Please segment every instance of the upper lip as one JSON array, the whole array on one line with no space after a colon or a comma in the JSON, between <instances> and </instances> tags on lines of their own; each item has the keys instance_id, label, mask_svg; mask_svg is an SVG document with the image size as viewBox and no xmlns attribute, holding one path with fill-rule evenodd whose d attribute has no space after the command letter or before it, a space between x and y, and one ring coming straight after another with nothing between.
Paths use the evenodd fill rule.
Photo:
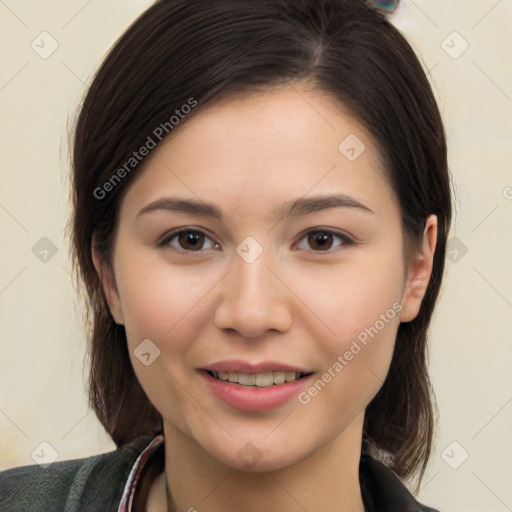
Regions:
<instances>
[{"instance_id":1,"label":"upper lip","mask_svg":"<svg viewBox=\"0 0 512 512\"><path fill-rule=\"evenodd\" d=\"M225 360L202 367L201 370L206 370L218 372L256 373L286 371L300 373L312 373L306 369L296 366L274 361L264 361L256 363L252 363L240 360Z\"/></svg>"}]
</instances>

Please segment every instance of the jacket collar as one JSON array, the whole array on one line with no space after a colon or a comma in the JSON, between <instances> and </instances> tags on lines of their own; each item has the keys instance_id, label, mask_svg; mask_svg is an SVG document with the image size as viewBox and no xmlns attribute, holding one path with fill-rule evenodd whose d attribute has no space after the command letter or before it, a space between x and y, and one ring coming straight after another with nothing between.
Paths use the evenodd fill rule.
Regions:
<instances>
[{"instance_id":1,"label":"jacket collar","mask_svg":"<svg viewBox=\"0 0 512 512\"><path fill-rule=\"evenodd\" d=\"M362 453L360 461L360 471L359 469L361 492L366 512L438 512L433 509L426 507L418 502L412 495L402 482L398 478L386 465L370 456L368 453Z\"/></svg>"}]
</instances>

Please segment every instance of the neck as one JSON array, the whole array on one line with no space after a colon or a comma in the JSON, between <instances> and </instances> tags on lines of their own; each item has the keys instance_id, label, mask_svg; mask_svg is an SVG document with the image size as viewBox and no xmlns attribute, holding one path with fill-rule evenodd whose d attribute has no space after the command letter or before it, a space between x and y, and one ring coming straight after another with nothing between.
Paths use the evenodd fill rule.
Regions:
<instances>
[{"instance_id":1,"label":"neck","mask_svg":"<svg viewBox=\"0 0 512 512\"><path fill-rule=\"evenodd\" d=\"M223 464L213 457L192 439L164 420L165 458L165 479L162 483L162 489L167 484L169 512L189 512L207 510L211 512L259 512L263 510L276 510L294 512L303 512L307 510L321 510L331 512L364 512L359 480L362 429L364 413L339 435L315 451L291 465L271 471L243 471Z\"/></svg>"}]
</instances>

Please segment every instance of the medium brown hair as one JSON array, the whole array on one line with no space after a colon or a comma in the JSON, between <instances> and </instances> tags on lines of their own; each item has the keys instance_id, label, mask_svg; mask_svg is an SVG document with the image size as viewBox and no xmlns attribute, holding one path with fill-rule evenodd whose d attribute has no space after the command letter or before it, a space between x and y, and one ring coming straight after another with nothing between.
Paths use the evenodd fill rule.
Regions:
<instances>
[{"instance_id":1,"label":"medium brown hair","mask_svg":"<svg viewBox=\"0 0 512 512\"><path fill-rule=\"evenodd\" d=\"M451 201L445 135L441 117L425 72L408 42L390 22L359 0L160 0L144 12L117 41L102 64L86 95L75 127L72 166L73 217L71 238L74 267L84 286L90 330L88 334L89 403L118 447L143 434L153 434L161 430L161 417L140 386L130 362L124 326L115 324L91 256L94 234L95 248L106 267L112 270L112 245L123 195L147 164L148 157L127 173L101 198L96 193L131 157L168 118L192 97L198 102L192 113L179 121L181 127L205 107L225 99L282 86L306 83L330 96L364 125L378 145L387 175L400 204L405 240L414 246L421 238L428 215L435 214L438 219L438 233L432 275L418 315L412 322L400 323L390 368L383 385L366 409L362 450L385 462L400 478L407 479L419 472L418 488L431 453L434 431L433 392L428 375L427 330L440 288L444 267L446 239L451 219Z\"/></svg>"}]
</instances>

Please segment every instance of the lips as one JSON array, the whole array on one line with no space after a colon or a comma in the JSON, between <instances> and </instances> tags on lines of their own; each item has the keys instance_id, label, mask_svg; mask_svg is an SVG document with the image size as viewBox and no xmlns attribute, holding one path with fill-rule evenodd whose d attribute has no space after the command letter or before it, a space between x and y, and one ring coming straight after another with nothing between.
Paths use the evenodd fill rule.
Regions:
<instances>
[{"instance_id":1,"label":"lips","mask_svg":"<svg viewBox=\"0 0 512 512\"><path fill-rule=\"evenodd\" d=\"M211 375L212 372L201 370L199 374L207 389L215 397L233 408L248 411L262 411L272 409L280 406L297 396L301 392L309 385L315 377L313 373L292 382L285 382L281 384L273 384L261 387L255 386L249 386L233 382L220 380Z\"/></svg>"},{"instance_id":2,"label":"lips","mask_svg":"<svg viewBox=\"0 0 512 512\"><path fill-rule=\"evenodd\" d=\"M218 398L235 408L250 411L261 411L280 406L295 396L314 378L313 372L308 369L273 361L254 363L238 360L232 360L214 363L199 369L199 373L210 391Z\"/></svg>"}]
</instances>

